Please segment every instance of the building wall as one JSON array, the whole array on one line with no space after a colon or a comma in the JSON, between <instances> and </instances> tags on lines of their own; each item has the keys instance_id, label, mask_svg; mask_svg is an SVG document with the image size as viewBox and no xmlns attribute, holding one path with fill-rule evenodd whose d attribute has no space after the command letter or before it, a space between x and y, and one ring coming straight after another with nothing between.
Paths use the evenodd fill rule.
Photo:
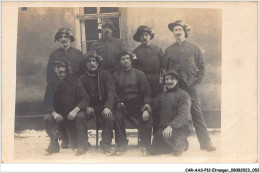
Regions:
<instances>
[{"instance_id":1,"label":"building wall","mask_svg":"<svg viewBox=\"0 0 260 173\"><path fill-rule=\"evenodd\" d=\"M54 36L60 27L67 27L71 29L74 34L75 30L75 17L74 13L73 8L28 8L25 10L19 9L18 18L18 31L17 54L17 70L16 93L16 115L33 115L38 114L44 111L42 103L46 85L46 70L48 59L48 57L51 52L59 47L57 43L54 42ZM75 46L75 43L72 45Z\"/></svg>"},{"instance_id":2,"label":"building wall","mask_svg":"<svg viewBox=\"0 0 260 173\"><path fill-rule=\"evenodd\" d=\"M148 8L120 8L121 14L121 38L127 48L132 50L137 47L140 43L135 42L132 37L139 25L147 25L154 28L155 32L155 38L151 41L155 44L160 46L163 50L174 42L173 35L167 28L168 23L172 22L178 19L182 19L191 25L191 31L188 39L199 44L203 50L206 62L206 75L199 89L201 100L202 108L207 111L211 112L220 119L220 115L221 101L220 97L221 85L221 11L213 9L192 9ZM34 115L41 114L45 111L42 102L46 85L46 81L45 76L49 53L58 47L58 43L54 43L54 36L58 29L62 27L68 27L75 33L77 42L71 45L78 48L80 47L79 34L79 28L76 17L76 12L80 9L76 8L28 8L25 10L19 9L18 25L17 59L16 104L16 116L23 115ZM217 126L220 126L220 121L219 122Z\"/></svg>"}]
</instances>

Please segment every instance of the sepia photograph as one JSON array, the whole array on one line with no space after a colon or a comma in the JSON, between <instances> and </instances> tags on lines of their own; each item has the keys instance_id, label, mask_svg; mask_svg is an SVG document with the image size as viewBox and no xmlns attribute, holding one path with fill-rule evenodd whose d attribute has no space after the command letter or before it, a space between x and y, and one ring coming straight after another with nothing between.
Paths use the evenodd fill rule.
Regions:
<instances>
[{"instance_id":1,"label":"sepia photograph","mask_svg":"<svg viewBox=\"0 0 260 173\"><path fill-rule=\"evenodd\" d=\"M11 153L5 152L7 147L2 147L2 160L6 163L165 163L194 163L257 162L257 147L257 124L251 125L253 139L248 140L251 147L247 157L233 159L231 152L226 152L226 135L233 135L229 131L235 123L243 123L239 115L239 122L232 118L235 114L231 110L237 110L238 106L227 100L231 97L225 89L229 88L229 82L225 83L230 75L238 80L240 74L227 73L227 69L240 68L240 61L233 64L227 63L228 58L225 45L224 30L228 29L224 24L232 21L227 19L222 6L204 6L200 3L194 6L177 5L173 2L161 5L155 2L132 3L128 2L84 3L75 3L75 5L51 4L38 6L31 2L28 6L21 4L17 6L17 18L15 54L13 68L13 87L12 113L8 115L12 120L11 136ZM257 123L257 98L250 99L248 94L248 101L254 101L250 117ZM255 81L253 97L257 95L257 68L248 66L250 74L242 74L248 76L254 73ZM235 45L229 46L230 51L238 51ZM257 61L257 50L253 58L252 63ZM239 90L239 86L228 91ZM245 111L238 111L245 115L249 112ZM226 153L231 157L223 157ZM234 135L239 137L239 131ZM7 116L2 113L2 118ZM2 66L6 67L3 61Z\"/></svg>"}]
</instances>

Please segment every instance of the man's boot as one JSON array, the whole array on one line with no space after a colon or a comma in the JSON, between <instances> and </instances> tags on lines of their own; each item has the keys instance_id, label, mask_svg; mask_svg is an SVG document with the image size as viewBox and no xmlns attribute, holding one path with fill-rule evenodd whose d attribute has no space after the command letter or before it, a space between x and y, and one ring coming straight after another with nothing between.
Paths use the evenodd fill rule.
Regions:
<instances>
[{"instance_id":1,"label":"man's boot","mask_svg":"<svg viewBox=\"0 0 260 173\"><path fill-rule=\"evenodd\" d=\"M64 140L62 140L61 145L62 150L63 149L67 149L71 147L69 147L69 142Z\"/></svg>"},{"instance_id":2,"label":"man's boot","mask_svg":"<svg viewBox=\"0 0 260 173\"><path fill-rule=\"evenodd\" d=\"M54 139L53 141L52 139L48 147L45 151L46 151L46 155L50 155L54 153L58 153L60 151L60 147L58 141L58 139Z\"/></svg>"},{"instance_id":3,"label":"man's boot","mask_svg":"<svg viewBox=\"0 0 260 173\"><path fill-rule=\"evenodd\" d=\"M185 148L184 146L184 151L187 151L189 148L189 143L187 139L185 139L184 142Z\"/></svg>"},{"instance_id":4,"label":"man's boot","mask_svg":"<svg viewBox=\"0 0 260 173\"><path fill-rule=\"evenodd\" d=\"M207 144L209 145L204 145L200 146L201 150L205 150L209 152L216 151L216 147L215 147L211 144Z\"/></svg>"}]
</instances>

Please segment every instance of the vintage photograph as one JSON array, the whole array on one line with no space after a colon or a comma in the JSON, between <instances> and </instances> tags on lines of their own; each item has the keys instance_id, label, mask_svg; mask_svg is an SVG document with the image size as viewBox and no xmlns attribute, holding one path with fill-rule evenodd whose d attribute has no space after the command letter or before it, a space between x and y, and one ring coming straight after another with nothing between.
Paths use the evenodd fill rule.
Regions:
<instances>
[{"instance_id":1,"label":"vintage photograph","mask_svg":"<svg viewBox=\"0 0 260 173\"><path fill-rule=\"evenodd\" d=\"M199 154L208 157L218 157L220 148L221 123L221 58L222 11L218 9L152 8L95 7L47 8L22 7L18 9L17 66L15 116L14 155L15 159L40 159L49 162L75 157L77 159L107 157L159 157L164 156L169 158L194 157Z\"/></svg>"},{"instance_id":2,"label":"vintage photograph","mask_svg":"<svg viewBox=\"0 0 260 173\"><path fill-rule=\"evenodd\" d=\"M258 163L257 150L258 143L257 132L258 123L257 114L257 8L257 3L178 2L102 2L73 2L69 3L31 2L32 3L3 4L3 27L2 86L2 163L73 163L96 164L162 164L170 166L175 164L230 163Z\"/></svg>"}]
</instances>

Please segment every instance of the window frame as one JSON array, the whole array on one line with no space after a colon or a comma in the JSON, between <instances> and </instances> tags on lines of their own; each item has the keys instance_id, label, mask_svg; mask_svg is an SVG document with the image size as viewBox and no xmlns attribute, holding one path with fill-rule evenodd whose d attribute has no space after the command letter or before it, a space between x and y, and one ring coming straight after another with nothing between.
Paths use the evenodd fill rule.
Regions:
<instances>
[{"instance_id":1,"label":"window frame","mask_svg":"<svg viewBox=\"0 0 260 173\"><path fill-rule=\"evenodd\" d=\"M85 14L84 11L84 7L80 7L77 15L76 18L78 22L77 22L79 26L79 30L80 38L81 39L77 40L78 46L83 53L84 54L88 53L87 52L87 42L92 42L97 40L86 40L85 22L87 20L93 19L97 19L98 24L101 23L101 19L109 18L118 17L119 21L119 38L121 38L121 14L120 9L118 6L119 12L107 13L100 13L100 8L102 7L94 7L97 8L97 14ZM103 38L102 37L102 33L99 33L98 36L99 39Z\"/></svg>"}]
</instances>

